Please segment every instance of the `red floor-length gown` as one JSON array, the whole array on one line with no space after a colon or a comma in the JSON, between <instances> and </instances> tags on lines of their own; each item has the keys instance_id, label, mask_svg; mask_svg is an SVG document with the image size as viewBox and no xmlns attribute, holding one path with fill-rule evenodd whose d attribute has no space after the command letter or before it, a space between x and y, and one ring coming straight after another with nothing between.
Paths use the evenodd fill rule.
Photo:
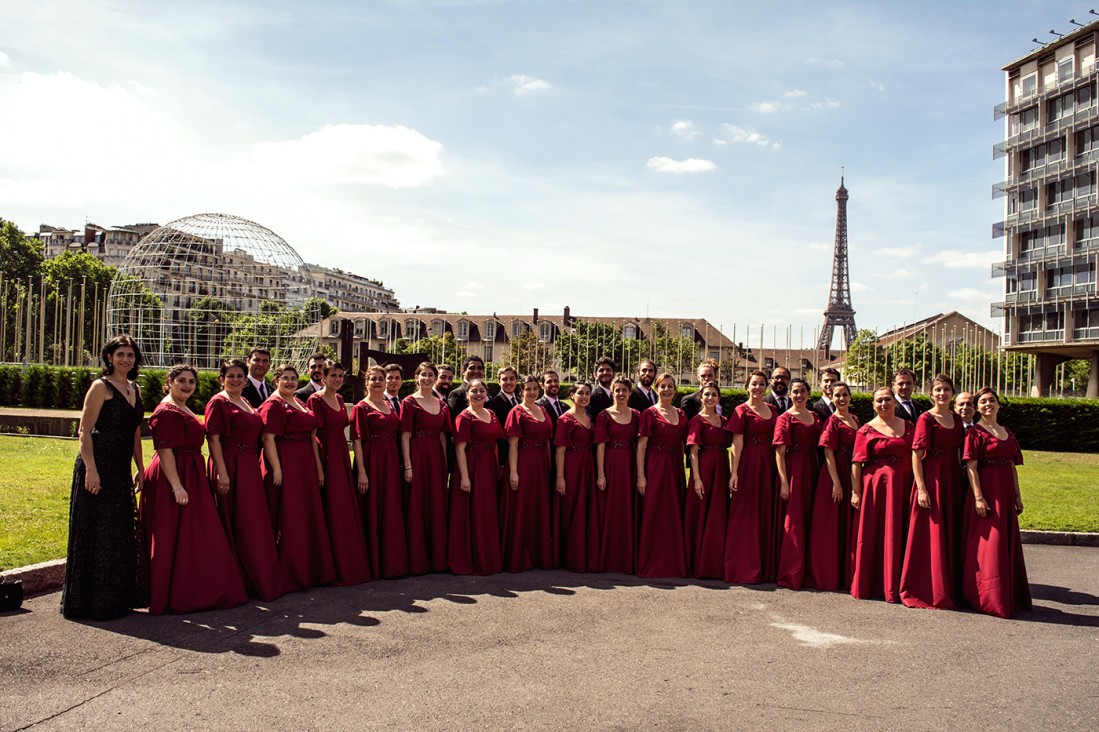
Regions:
<instances>
[{"instance_id":1,"label":"red floor-length gown","mask_svg":"<svg viewBox=\"0 0 1099 732\"><path fill-rule=\"evenodd\" d=\"M854 563L851 587L852 596L862 599L884 599L889 602L900 602L900 580L903 563L904 537L909 508L908 500L912 485L912 448L914 427L906 422L904 436L894 437L883 434L870 425L862 425L857 434L851 461L863 463L860 505L857 512L858 531L854 554Z\"/></svg>"},{"instance_id":2,"label":"red floor-length gown","mask_svg":"<svg viewBox=\"0 0 1099 732\"><path fill-rule=\"evenodd\" d=\"M949 429L942 426L929 411L919 416L914 430L913 449L926 451L922 464L925 484L932 505L928 508L919 508L917 492L914 487L911 492L905 557L901 578L901 602L908 607L954 609L957 597L956 579L960 555L955 538L960 534L956 524L962 520L958 510L962 488L960 456L965 434L960 418L955 415L953 427Z\"/></svg>"},{"instance_id":3,"label":"red floor-length gown","mask_svg":"<svg viewBox=\"0 0 1099 732\"><path fill-rule=\"evenodd\" d=\"M461 473L456 464L451 476L448 546L448 566L453 574L487 575L502 572L503 566L499 523L498 490L500 473L496 455L497 441L503 438L504 432L495 415L490 410L484 410L490 417L490 422L484 422L467 410L462 410L455 419L455 443L466 443L466 460L470 486L469 493L461 489Z\"/></svg>"},{"instance_id":4,"label":"red floor-length gown","mask_svg":"<svg viewBox=\"0 0 1099 732\"><path fill-rule=\"evenodd\" d=\"M667 577L685 577L688 573L683 531L683 511L686 487L684 463L684 445L687 435L688 421L683 411L676 408L678 420L673 426L653 405L640 415L639 435L648 438L645 454L646 493L641 499L641 519L637 560L637 576L646 578Z\"/></svg>"},{"instance_id":5,"label":"red floor-length gown","mask_svg":"<svg viewBox=\"0 0 1099 732\"><path fill-rule=\"evenodd\" d=\"M352 407L350 419L350 437L361 441L362 454L368 479L368 490L359 498L364 525L364 534L371 563L371 571L374 578L396 578L408 575L408 547L405 528L403 487L398 442L401 419L395 412L383 413L364 400ZM353 469L357 477L358 465Z\"/></svg>"},{"instance_id":6,"label":"red floor-length gown","mask_svg":"<svg viewBox=\"0 0 1099 732\"><path fill-rule=\"evenodd\" d=\"M771 416L767 419L761 418L744 403L734 410L727 427L734 434L743 434L743 445L738 466L738 489L730 499L725 546L724 575L725 582L741 584L756 584L772 580L776 569L774 550L776 542L775 534L776 468L773 441L778 409L769 405Z\"/></svg>"},{"instance_id":7,"label":"red floor-length gown","mask_svg":"<svg viewBox=\"0 0 1099 732\"><path fill-rule=\"evenodd\" d=\"M824 422L819 447L832 449L843 496L839 502L832 500L833 482L826 465L821 466L814 499L807 546L806 585L820 590L833 591L849 588L851 569L851 551L854 545L851 535L852 526L858 527L852 517L851 498L851 457L858 428L852 428L834 415Z\"/></svg>"},{"instance_id":8,"label":"red floor-length gown","mask_svg":"<svg viewBox=\"0 0 1099 732\"><path fill-rule=\"evenodd\" d=\"M446 452L439 435L451 432L451 419L449 411L443 400L438 398L439 410L433 415L422 407L415 397L410 395L401 402L401 431L410 433L409 442L410 463L413 469L413 477L408 489L406 512L406 528L410 573L445 572L447 568L447 485L448 477Z\"/></svg>"},{"instance_id":9,"label":"red floor-length gown","mask_svg":"<svg viewBox=\"0 0 1099 732\"><path fill-rule=\"evenodd\" d=\"M598 570L600 548L598 510L596 499L594 453L593 446L594 428L583 426L574 415L565 412L557 421L554 438L555 447L564 447L564 479L566 490L564 496L558 495L558 508L560 515L560 540L563 547L564 567L572 572L592 572Z\"/></svg>"},{"instance_id":10,"label":"red floor-length gown","mask_svg":"<svg viewBox=\"0 0 1099 732\"><path fill-rule=\"evenodd\" d=\"M687 484L684 515L684 531L688 573L693 577L722 579L724 575L724 549L728 508L728 486L730 475L729 450L732 440L727 417L719 416L720 426L714 426L699 413L688 422L687 446L698 445L698 475L703 485L704 493L701 499L695 490L695 474L693 470Z\"/></svg>"},{"instance_id":11,"label":"red floor-length gown","mask_svg":"<svg viewBox=\"0 0 1099 732\"><path fill-rule=\"evenodd\" d=\"M1006 440L1000 440L978 424L971 428L966 435L963 460L977 460L981 492L988 506L985 518L976 513L972 491L966 496L964 516L964 545L962 549L962 595L970 605L981 612L1006 618L1013 617L1016 611L1033 609L1015 506L1015 466L1023 464L1023 457L1017 440L1009 430Z\"/></svg>"},{"instance_id":12,"label":"red floor-length gown","mask_svg":"<svg viewBox=\"0 0 1099 732\"><path fill-rule=\"evenodd\" d=\"M272 519L276 528L276 539L280 562L287 580L287 591L300 591L312 586L330 583L337 578L317 473L312 434L318 423L313 415L293 408L276 394L260 405L258 412L264 422L265 432L274 435L282 474L282 486L274 486L270 465L265 465L265 482Z\"/></svg>"},{"instance_id":13,"label":"red floor-length gown","mask_svg":"<svg viewBox=\"0 0 1099 732\"><path fill-rule=\"evenodd\" d=\"M206 435L203 424L191 414L173 405L161 402L150 417L154 449L173 451L178 478L188 497L188 503L182 507L176 502L168 478L163 471L159 454L153 457L145 472L144 485L140 495L140 512L149 559L150 583L149 614L180 613L236 607L247 602L247 593L239 567L221 523L209 483L201 448Z\"/></svg>"},{"instance_id":14,"label":"red floor-length gown","mask_svg":"<svg viewBox=\"0 0 1099 732\"><path fill-rule=\"evenodd\" d=\"M238 560L248 591L263 601L270 601L284 594L285 579L279 559L262 476L260 451L263 421L256 413L245 411L224 396L216 395L207 402L205 409L205 426L209 435L218 435L230 486L229 492L224 496L214 493L224 529ZM217 486L217 469L212 457L207 466L211 486Z\"/></svg>"},{"instance_id":15,"label":"red floor-length gown","mask_svg":"<svg viewBox=\"0 0 1099 732\"><path fill-rule=\"evenodd\" d=\"M789 494L784 507L780 506L780 515L784 515L778 562L777 583L781 586L797 590L802 588L805 578L807 557L808 532L814 507L813 502L819 475L817 450L822 428L821 420L815 412L809 411L814 421L808 426L792 414L787 412L778 417L773 441L776 446L781 444L786 446L785 462L789 489Z\"/></svg>"},{"instance_id":16,"label":"red floor-length gown","mask_svg":"<svg viewBox=\"0 0 1099 732\"><path fill-rule=\"evenodd\" d=\"M604 445L604 467L605 489L597 492L600 544L599 571L632 574L635 569L638 498L636 491L636 443L640 414L631 408L631 420L625 424L617 423L606 410L599 413L595 421L594 443Z\"/></svg>"},{"instance_id":17,"label":"red floor-length gown","mask_svg":"<svg viewBox=\"0 0 1099 732\"><path fill-rule=\"evenodd\" d=\"M337 394L338 409L331 408L318 393L314 393L307 401L307 406L317 420L317 434L325 478L323 491L326 520L337 577L335 584L342 586L356 585L372 579L369 557L363 532L356 481L353 476L346 432L350 420L342 398Z\"/></svg>"},{"instance_id":18,"label":"red floor-length gown","mask_svg":"<svg viewBox=\"0 0 1099 732\"><path fill-rule=\"evenodd\" d=\"M506 478L501 485L500 507L504 570L508 572L521 572L533 568L549 569L553 567L553 543L551 539L550 460L552 445L553 423L547 411L539 405L543 419L538 421L521 406L516 406L510 411L505 428L506 437L517 437L517 472L519 480L518 488L513 490L510 485L510 466L506 470Z\"/></svg>"}]
</instances>

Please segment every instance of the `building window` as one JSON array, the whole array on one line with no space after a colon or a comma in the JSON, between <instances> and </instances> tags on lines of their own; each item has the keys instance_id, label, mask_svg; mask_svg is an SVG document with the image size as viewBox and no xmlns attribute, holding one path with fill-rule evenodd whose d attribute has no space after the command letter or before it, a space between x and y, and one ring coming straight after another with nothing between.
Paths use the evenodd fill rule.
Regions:
<instances>
[{"instance_id":1,"label":"building window","mask_svg":"<svg viewBox=\"0 0 1099 732\"><path fill-rule=\"evenodd\" d=\"M1095 195L1096 189L1096 176L1095 171L1088 171L1076 175L1074 179L1074 194L1076 198L1082 198Z\"/></svg>"},{"instance_id":2,"label":"building window","mask_svg":"<svg viewBox=\"0 0 1099 732\"><path fill-rule=\"evenodd\" d=\"M1099 238L1099 214L1084 218L1076 219L1074 229L1074 238L1076 247L1087 246L1087 243L1095 239Z\"/></svg>"},{"instance_id":3,"label":"building window","mask_svg":"<svg viewBox=\"0 0 1099 732\"><path fill-rule=\"evenodd\" d=\"M465 320L460 320L457 324L457 332L456 339L460 341L468 341L469 337L469 322Z\"/></svg>"},{"instance_id":4,"label":"building window","mask_svg":"<svg viewBox=\"0 0 1099 732\"><path fill-rule=\"evenodd\" d=\"M377 330L378 338L384 340L389 338L389 319L383 319L377 322Z\"/></svg>"},{"instance_id":5,"label":"building window","mask_svg":"<svg viewBox=\"0 0 1099 732\"><path fill-rule=\"evenodd\" d=\"M1035 188L1021 190L1019 194L1019 209L1024 212L1036 209L1037 205L1037 189Z\"/></svg>"},{"instance_id":6,"label":"building window","mask_svg":"<svg viewBox=\"0 0 1099 732\"><path fill-rule=\"evenodd\" d=\"M624 328L623 335L625 339L635 339L638 337L637 333L637 329L636 325L632 324L627 324Z\"/></svg>"},{"instance_id":7,"label":"building window","mask_svg":"<svg viewBox=\"0 0 1099 732\"><path fill-rule=\"evenodd\" d=\"M1061 203L1072 199L1072 183L1070 179L1063 179L1048 184L1046 189L1047 199L1047 209L1052 208Z\"/></svg>"},{"instance_id":8,"label":"building window","mask_svg":"<svg viewBox=\"0 0 1099 732\"><path fill-rule=\"evenodd\" d=\"M1036 290L1037 280L1037 274L1033 271L1028 272L1020 272L1018 279L1020 292L1028 292Z\"/></svg>"},{"instance_id":9,"label":"building window","mask_svg":"<svg viewBox=\"0 0 1099 732\"><path fill-rule=\"evenodd\" d=\"M1065 157L1065 138L1059 138L1033 147L1023 151L1020 156L1020 170L1024 173L1035 168L1049 164L1063 161Z\"/></svg>"},{"instance_id":10,"label":"building window","mask_svg":"<svg viewBox=\"0 0 1099 732\"><path fill-rule=\"evenodd\" d=\"M1011 129L1010 134L1014 135L1031 130L1037 126L1038 122L1038 107L1034 106L1020 112L1016 115L1012 115L1011 120Z\"/></svg>"},{"instance_id":11,"label":"building window","mask_svg":"<svg viewBox=\"0 0 1099 732\"><path fill-rule=\"evenodd\" d=\"M329 337L337 337L340 332L340 324L341 320L336 318L330 318L329 323Z\"/></svg>"},{"instance_id":12,"label":"building window","mask_svg":"<svg viewBox=\"0 0 1099 732\"><path fill-rule=\"evenodd\" d=\"M1099 126L1094 126L1076 133L1076 150L1078 156L1092 152L1099 144Z\"/></svg>"},{"instance_id":13,"label":"building window","mask_svg":"<svg viewBox=\"0 0 1099 732\"><path fill-rule=\"evenodd\" d=\"M406 319L404 326L405 337L408 339L418 339L420 336L420 322L415 319Z\"/></svg>"},{"instance_id":14,"label":"building window","mask_svg":"<svg viewBox=\"0 0 1099 732\"><path fill-rule=\"evenodd\" d=\"M358 339L362 339L365 335L366 331L366 321L362 319L358 319L354 321L354 338Z\"/></svg>"},{"instance_id":15,"label":"building window","mask_svg":"<svg viewBox=\"0 0 1099 732\"><path fill-rule=\"evenodd\" d=\"M1034 73L1022 79L1021 84L1021 98L1026 98L1034 95L1037 91L1037 82L1038 80L1037 73Z\"/></svg>"},{"instance_id":16,"label":"building window","mask_svg":"<svg viewBox=\"0 0 1099 732\"><path fill-rule=\"evenodd\" d=\"M1047 124L1053 124L1059 120L1073 115L1075 94L1072 92L1059 96L1051 100L1047 104Z\"/></svg>"},{"instance_id":17,"label":"building window","mask_svg":"<svg viewBox=\"0 0 1099 732\"><path fill-rule=\"evenodd\" d=\"M444 330L444 326L443 321L439 319L436 319L431 322L431 335L435 337L439 337L443 335Z\"/></svg>"},{"instance_id":18,"label":"building window","mask_svg":"<svg viewBox=\"0 0 1099 732\"><path fill-rule=\"evenodd\" d=\"M522 334L524 329L522 321L512 321L511 334L512 338L516 338Z\"/></svg>"},{"instance_id":19,"label":"building window","mask_svg":"<svg viewBox=\"0 0 1099 732\"><path fill-rule=\"evenodd\" d=\"M548 321L543 321L539 326L539 340L544 343L552 341L553 337L553 329L554 331L553 323Z\"/></svg>"},{"instance_id":20,"label":"building window","mask_svg":"<svg viewBox=\"0 0 1099 732\"><path fill-rule=\"evenodd\" d=\"M494 321L487 321L484 326L484 340L492 342L495 341L496 337L497 323Z\"/></svg>"},{"instance_id":21,"label":"building window","mask_svg":"<svg viewBox=\"0 0 1099 732\"><path fill-rule=\"evenodd\" d=\"M1046 287L1047 291L1071 286L1072 282L1072 273L1070 268L1064 267L1062 268L1051 269L1046 271Z\"/></svg>"},{"instance_id":22,"label":"building window","mask_svg":"<svg viewBox=\"0 0 1099 732\"><path fill-rule=\"evenodd\" d=\"M488 363L492 363L493 359L493 347L490 345L485 345L483 351L482 357L486 364Z\"/></svg>"},{"instance_id":23,"label":"building window","mask_svg":"<svg viewBox=\"0 0 1099 732\"><path fill-rule=\"evenodd\" d=\"M1096 281L1096 266L1094 262L1083 265L1077 265L1074 272L1074 285L1078 287L1090 285L1094 285Z\"/></svg>"},{"instance_id":24,"label":"building window","mask_svg":"<svg viewBox=\"0 0 1099 732\"><path fill-rule=\"evenodd\" d=\"M684 324L681 328L681 335L683 338L692 339L694 336L694 329L692 325L688 324Z\"/></svg>"},{"instance_id":25,"label":"building window","mask_svg":"<svg viewBox=\"0 0 1099 732\"><path fill-rule=\"evenodd\" d=\"M1078 88L1075 93L1076 97L1076 105L1082 110L1092 106L1096 98L1096 83L1094 83Z\"/></svg>"},{"instance_id":26,"label":"building window","mask_svg":"<svg viewBox=\"0 0 1099 732\"><path fill-rule=\"evenodd\" d=\"M1061 84L1071 81L1074 71L1074 60L1071 56L1058 62L1057 67L1057 75L1058 83Z\"/></svg>"},{"instance_id":27,"label":"building window","mask_svg":"<svg viewBox=\"0 0 1099 732\"><path fill-rule=\"evenodd\" d=\"M719 350L710 350L709 353L709 359L716 361L720 360Z\"/></svg>"}]
</instances>

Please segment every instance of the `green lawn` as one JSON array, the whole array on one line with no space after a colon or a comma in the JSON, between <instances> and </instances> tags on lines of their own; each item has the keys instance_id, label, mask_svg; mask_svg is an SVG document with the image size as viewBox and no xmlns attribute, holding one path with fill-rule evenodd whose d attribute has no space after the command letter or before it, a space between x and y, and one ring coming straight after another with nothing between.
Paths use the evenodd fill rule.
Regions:
<instances>
[{"instance_id":1,"label":"green lawn","mask_svg":"<svg viewBox=\"0 0 1099 732\"><path fill-rule=\"evenodd\" d=\"M0 436L0 569L17 567L63 556L66 548L67 517L73 460L78 450L76 440ZM1019 471L1026 510L1021 517L1022 528L1033 529L1099 532L1099 456L1075 453L1026 452L1026 463ZM147 461L153 456L151 442L146 440L145 455Z\"/></svg>"}]
</instances>

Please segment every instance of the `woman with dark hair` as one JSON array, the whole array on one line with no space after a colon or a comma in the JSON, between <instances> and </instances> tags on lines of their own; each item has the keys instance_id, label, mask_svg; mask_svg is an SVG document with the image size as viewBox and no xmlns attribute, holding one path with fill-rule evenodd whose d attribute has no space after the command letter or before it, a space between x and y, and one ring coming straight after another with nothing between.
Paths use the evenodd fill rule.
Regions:
<instances>
[{"instance_id":1,"label":"woman with dark hair","mask_svg":"<svg viewBox=\"0 0 1099 732\"><path fill-rule=\"evenodd\" d=\"M1017 466L1024 463L1020 447L1012 432L998 423L999 397L990 387L984 387L976 393L977 410L982 419L966 433L963 457L966 462L971 491L966 499L964 517L964 543L962 551L962 595L973 608L981 612L1007 618L1013 617L1016 611L1032 609L1032 600L1026 570L1017 516L1024 510L1018 481Z\"/></svg>"},{"instance_id":2,"label":"woman with dark hair","mask_svg":"<svg viewBox=\"0 0 1099 732\"><path fill-rule=\"evenodd\" d=\"M416 391L402 400L400 413L404 479L409 485L405 514L409 557L409 569L412 574L423 574L429 572L445 572L447 568L447 445L452 423L449 411L444 401L433 393L439 370L430 362L422 362L415 371Z\"/></svg>"},{"instance_id":3,"label":"woman with dark hair","mask_svg":"<svg viewBox=\"0 0 1099 732\"><path fill-rule=\"evenodd\" d=\"M636 472L636 446L640 414L628 406L633 386L628 378L617 376L612 382L613 405L599 413L595 420L594 439L596 446L596 481L600 544L599 571L630 574L634 573L637 529Z\"/></svg>"},{"instance_id":4,"label":"woman with dark hair","mask_svg":"<svg viewBox=\"0 0 1099 732\"><path fill-rule=\"evenodd\" d=\"M595 491L595 470L592 446L593 431L588 409L592 393L591 383L580 381L573 386L570 395L574 405L558 418L554 434L556 473L557 506L559 522L558 540L562 550L564 568L574 572L592 572L599 568L599 527Z\"/></svg>"},{"instance_id":5,"label":"woman with dark hair","mask_svg":"<svg viewBox=\"0 0 1099 732\"><path fill-rule=\"evenodd\" d=\"M352 408L350 432L355 458L354 468L361 500L364 529L373 577L377 579L402 577L408 574L408 546L406 538L399 451L397 441L402 422L386 397L386 369L376 365L368 368L366 374L366 396Z\"/></svg>"},{"instance_id":6,"label":"woman with dark hair","mask_svg":"<svg viewBox=\"0 0 1099 732\"><path fill-rule=\"evenodd\" d=\"M284 593L284 576L279 560L264 488L260 456L263 421L242 395L247 379L247 365L240 358L222 362L218 378L223 389L208 401L205 408L205 424L210 455L208 471L224 529L240 564L243 576L250 593L264 601L273 600Z\"/></svg>"},{"instance_id":7,"label":"woman with dark hair","mask_svg":"<svg viewBox=\"0 0 1099 732\"><path fill-rule=\"evenodd\" d=\"M150 614L157 615L167 612L181 613L236 607L247 601L247 595L240 569L219 518L201 450L206 434L203 424L186 404L197 386L197 370L191 365L176 365L168 371L165 387L166 394L149 419L156 455L147 467L140 505L150 563Z\"/></svg>"},{"instance_id":8,"label":"woman with dark hair","mask_svg":"<svg viewBox=\"0 0 1099 732\"><path fill-rule=\"evenodd\" d=\"M857 431L852 458L852 505L857 511L858 532L854 553L851 595L860 599L884 599L888 602L900 602L900 582L904 549L904 535L909 508L908 499L912 481L912 453L913 431L905 420L895 414L896 400L890 387L880 387L873 394L873 405L876 416Z\"/></svg>"},{"instance_id":9,"label":"woman with dark hair","mask_svg":"<svg viewBox=\"0 0 1099 732\"><path fill-rule=\"evenodd\" d=\"M499 524L497 492L499 475L497 456L497 441L503 438L504 432L494 413L485 407L488 395L484 380L475 378L466 383L467 406L455 416L455 443L456 467L452 475L450 490L450 509L448 531L448 565L451 573L485 575L497 573L503 569Z\"/></svg>"},{"instance_id":10,"label":"woman with dark hair","mask_svg":"<svg viewBox=\"0 0 1099 732\"><path fill-rule=\"evenodd\" d=\"M724 578L727 583L756 584L773 579L776 573L775 478L774 438L777 410L763 400L768 384L768 376L761 371L753 371L745 383L749 401L737 406L729 420L727 428L733 434L731 476L729 484L730 501L725 544Z\"/></svg>"},{"instance_id":11,"label":"woman with dark hair","mask_svg":"<svg viewBox=\"0 0 1099 732\"><path fill-rule=\"evenodd\" d=\"M912 460L915 485L910 501L905 558L901 576L901 602L908 607L953 609L956 604L959 553L958 542L962 489L960 455L965 436L961 421L950 409L955 387L949 377L941 374L933 378L931 394L932 408L917 417L914 431Z\"/></svg>"},{"instance_id":12,"label":"woman with dark hair","mask_svg":"<svg viewBox=\"0 0 1099 732\"><path fill-rule=\"evenodd\" d=\"M321 494L324 472L316 439L317 419L295 396L300 376L292 365L283 365L274 372L276 392L260 405L258 412L264 422L265 481L273 524L276 528L278 555L286 578L288 591L297 591L334 581L337 577Z\"/></svg>"},{"instance_id":13,"label":"woman with dark hair","mask_svg":"<svg viewBox=\"0 0 1099 732\"><path fill-rule=\"evenodd\" d=\"M145 409L135 380L143 358L137 342L126 334L110 339L101 352L103 367L99 378L93 382L85 397L79 427L79 451L74 464L70 503L68 546L61 610L66 618L103 620L118 617L146 604L142 549L134 492L140 489L144 471L140 430ZM131 470L131 462L137 467L136 479Z\"/></svg>"},{"instance_id":14,"label":"woman with dark hair","mask_svg":"<svg viewBox=\"0 0 1099 732\"><path fill-rule=\"evenodd\" d=\"M335 584L343 586L356 585L371 579L370 564L360 516L356 486L352 479L352 469L345 431L349 424L348 412L338 390L343 386L345 370L341 363L326 359L323 368L322 388L309 396L306 405L316 420L320 454L325 477L323 490L326 522L337 576Z\"/></svg>"},{"instance_id":15,"label":"woman with dark hair","mask_svg":"<svg viewBox=\"0 0 1099 732\"><path fill-rule=\"evenodd\" d=\"M777 577L777 584L792 589L801 589L805 578L807 536L813 508L813 498L816 489L819 469L817 450L822 428L820 417L808 407L809 385L803 378L793 378L790 383L789 392L792 405L789 410L778 416L773 440L778 478L779 496L778 516L782 518Z\"/></svg>"},{"instance_id":16,"label":"woman with dark hair","mask_svg":"<svg viewBox=\"0 0 1099 732\"><path fill-rule=\"evenodd\" d=\"M683 506L686 492L684 462L684 445L687 434L687 420L685 414L672 404L676 391L675 378L670 374L663 372L654 383L659 401L641 414L637 452L637 490L641 497L641 518L636 573L640 577L685 577L687 570L683 531Z\"/></svg>"},{"instance_id":17,"label":"woman with dark hair","mask_svg":"<svg viewBox=\"0 0 1099 732\"><path fill-rule=\"evenodd\" d=\"M694 577L722 579L724 575L724 549L729 496L730 463L729 448L733 439L727 429L728 419L717 412L721 394L716 382L708 381L700 388L701 410L689 421L687 441L690 456L691 476L686 497L684 534L689 573Z\"/></svg>"},{"instance_id":18,"label":"woman with dark hair","mask_svg":"<svg viewBox=\"0 0 1099 732\"><path fill-rule=\"evenodd\" d=\"M510 410L505 427L509 447L508 464L508 487L501 497L502 547L505 572L519 572L532 568L549 569L554 567L551 530L550 478L550 463L553 423L547 410L536 403L541 390L538 378L529 375L522 380L520 387L522 402Z\"/></svg>"},{"instance_id":19,"label":"woman with dark hair","mask_svg":"<svg viewBox=\"0 0 1099 732\"><path fill-rule=\"evenodd\" d=\"M813 504L813 513L810 522L807 555L806 584L820 590L834 591L849 587L851 556L857 536L851 537L851 527L858 528L851 519L851 458L857 432L860 425L858 418L850 412L851 388L843 381L832 385L831 404L835 410L825 422L819 442L825 457L825 469L821 469Z\"/></svg>"}]
</instances>

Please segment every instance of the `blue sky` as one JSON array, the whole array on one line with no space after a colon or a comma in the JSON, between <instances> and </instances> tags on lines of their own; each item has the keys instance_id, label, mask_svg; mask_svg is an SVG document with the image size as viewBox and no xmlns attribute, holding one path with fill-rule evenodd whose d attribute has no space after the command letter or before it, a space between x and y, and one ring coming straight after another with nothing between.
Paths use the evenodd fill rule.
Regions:
<instances>
[{"instance_id":1,"label":"blue sky","mask_svg":"<svg viewBox=\"0 0 1099 732\"><path fill-rule=\"evenodd\" d=\"M1003 285L988 274L1003 245L989 233L1004 211L989 193L1004 171L990 149L1004 134L991 109L1003 99L1003 65L1035 47L1028 39L1070 30L1069 17L1087 23L1088 8L1055 2L536 2L111 2L41 2L0 5L0 139L0 214L31 232L41 223L71 227L167 220L215 210L253 218L284 236L306 260L374 276L394 288L402 304L481 312L558 312L565 305L581 315L705 317L729 331L762 324L811 341L827 297L840 166L846 166L853 298L859 327L886 328L953 308L998 329L988 310Z\"/></svg>"}]
</instances>

